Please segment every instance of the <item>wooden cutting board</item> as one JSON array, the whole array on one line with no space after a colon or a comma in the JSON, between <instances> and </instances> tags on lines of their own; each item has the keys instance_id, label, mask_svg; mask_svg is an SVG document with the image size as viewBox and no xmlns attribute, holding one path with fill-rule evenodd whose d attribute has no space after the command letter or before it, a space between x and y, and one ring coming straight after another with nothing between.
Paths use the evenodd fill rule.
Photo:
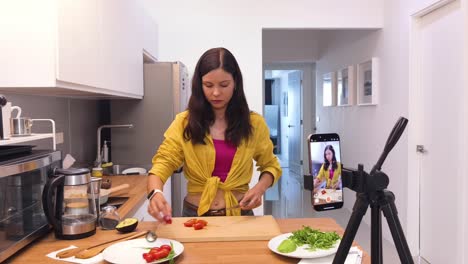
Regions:
<instances>
[{"instance_id":1,"label":"wooden cutting board","mask_svg":"<svg viewBox=\"0 0 468 264\"><path fill-rule=\"evenodd\" d=\"M173 218L172 224L163 225L159 225L156 230L158 237L173 239L182 242L197 242L220 241L236 241L259 240L269 240L277 235L281 234L279 227L275 219L270 215L266 216L232 216L210 217L197 217L197 219L202 219L208 222L207 226L200 230L196 230L192 227L186 227L182 224L192 218L182 217Z\"/></svg>"}]
</instances>

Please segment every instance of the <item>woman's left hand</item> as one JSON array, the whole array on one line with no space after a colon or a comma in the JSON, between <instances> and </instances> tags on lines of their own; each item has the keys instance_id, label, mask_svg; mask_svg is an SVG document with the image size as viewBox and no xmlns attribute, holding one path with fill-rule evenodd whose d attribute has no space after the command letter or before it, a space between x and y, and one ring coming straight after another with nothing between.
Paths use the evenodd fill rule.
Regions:
<instances>
[{"instance_id":1,"label":"woman's left hand","mask_svg":"<svg viewBox=\"0 0 468 264\"><path fill-rule=\"evenodd\" d=\"M250 210L258 207L262 205L262 197L265 191L264 189L257 184L251 189L247 191L242 199L239 203L240 206L242 210Z\"/></svg>"}]
</instances>

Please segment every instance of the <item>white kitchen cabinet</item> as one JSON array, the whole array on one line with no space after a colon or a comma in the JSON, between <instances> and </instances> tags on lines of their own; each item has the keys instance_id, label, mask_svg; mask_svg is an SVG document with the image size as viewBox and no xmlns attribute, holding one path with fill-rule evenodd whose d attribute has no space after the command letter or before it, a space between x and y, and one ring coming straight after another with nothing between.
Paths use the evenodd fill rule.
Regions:
<instances>
[{"instance_id":1,"label":"white kitchen cabinet","mask_svg":"<svg viewBox=\"0 0 468 264\"><path fill-rule=\"evenodd\" d=\"M101 17L100 17L102 29L100 34L102 46L101 45L102 58L105 65L102 69L104 72L104 85L122 93L143 95L143 33L144 29L143 22L143 10L141 5L137 1L121 0L98 0Z\"/></svg>"},{"instance_id":2,"label":"white kitchen cabinet","mask_svg":"<svg viewBox=\"0 0 468 264\"><path fill-rule=\"evenodd\" d=\"M103 69L98 65L102 58L100 55L100 44L99 33L101 32L99 26L98 1L92 0L82 0L78 1L72 0L62 0L57 2L58 7L57 58L56 76L57 80L74 84L95 87L105 88L103 81Z\"/></svg>"},{"instance_id":3,"label":"white kitchen cabinet","mask_svg":"<svg viewBox=\"0 0 468 264\"><path fill-rule=\"evenodd\" d=\"M156 61L159 57L159 46L157 41L158 31L158 27L156 23L152 18L149 13L147 13L144 9L143 14L144 33L143 36L143 47L145 55L151 56L152 62Z\"/></svg>"},{"instance_id":4,"label":"white kitchen cabinet","mask_svg":"<svg viewBox=\"0 0 468 264\"><path fill-rule=\"evenodd\" d=\"M29 0L0 1L0 29L2 33L0 38L0 90L29 94L87 97L112 97L143 98L143 42L144 34L143 9L141 0L79 0L45 0L41 1ZM144 45L157 47L157 43Z\"/></svg>"}]
</instances>

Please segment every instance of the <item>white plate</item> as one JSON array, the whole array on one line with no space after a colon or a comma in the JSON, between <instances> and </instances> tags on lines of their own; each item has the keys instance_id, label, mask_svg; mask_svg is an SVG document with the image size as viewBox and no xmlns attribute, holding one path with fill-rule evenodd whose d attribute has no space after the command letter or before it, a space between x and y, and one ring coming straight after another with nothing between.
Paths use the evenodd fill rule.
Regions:
<instances>
[{"instance_id":1,"label":"white plate","mask_svg":"<svg viewBox=\"0 0 468 264\"><path fill-rule=\"evenodd\" d=\"M146 175L147 171L147 170L143 168L136 167L134 168L129 168L122 171L122 174L133 174L135 173L141 175Z\"/></svg>"},{"instance_id":2,"label":"white plate","mask_svg":"<svg viewBox=\"0 0 468 264\"><path fill-rule=\"evenodd\" d=\"M143 253L149 252L149 248L158 247L164 244L168 245L172 242L174 249L175 254L174 258L180 255L184 250L184 246L179 242L174 240L162 238L158 238L156 241L151 243L146 241L146 239L137 239L125 241L118 243L112 245L106 248L103 252L103 257L106 261L117 264L126 264L130 263L137 264L146 264L147 262L142 258ZM160 263L168 260L158 260L150 263Z\"/></svg>"},{"instance_id":3,"label":"white plate","mask_svg":"<svg viewBox=\"0 0 468 264\"><path fill-rule=\"evenodd\" d=\"M333 254L337 252L340 241L339 239L332 248L326 250L318 249L314 251L310 251L306 249L308 246L307 244L297 248L294 252L288 253L282 253L277 250L278 246L280 245L282 241L288 238L293 233L286 233L277 236L271 239L268 244L269 249L278 254L289 257L296 258L318 258L326 256Z\"/></svg>"}]
</instances>

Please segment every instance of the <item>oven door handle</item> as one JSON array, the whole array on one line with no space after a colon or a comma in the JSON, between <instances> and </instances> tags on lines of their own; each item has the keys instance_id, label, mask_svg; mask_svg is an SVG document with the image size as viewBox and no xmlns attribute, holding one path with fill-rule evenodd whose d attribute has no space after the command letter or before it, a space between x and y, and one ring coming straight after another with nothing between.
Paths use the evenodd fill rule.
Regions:
<instances>
[{"instance_id":1,"label":"oven door handle","mask_svg":"<svg viewBox=\"0 0 468 264\"><path fill-rule=\"evenodd\" d=\"M9 165L5 166L2 166L0 172L0 178L18 174L35 170L46 167L47 166L51 164L52 164L51 156L44 156L46 157L41 157L37 159L27 161L16 164Z\"/></svg>"}]
</instances>

